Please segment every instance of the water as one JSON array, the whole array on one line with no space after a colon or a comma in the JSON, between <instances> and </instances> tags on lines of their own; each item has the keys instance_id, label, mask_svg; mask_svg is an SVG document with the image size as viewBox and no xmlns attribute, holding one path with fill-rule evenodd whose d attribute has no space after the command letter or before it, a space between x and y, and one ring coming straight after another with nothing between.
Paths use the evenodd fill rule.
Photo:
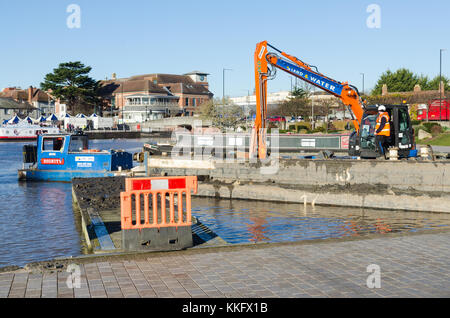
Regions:
<instances>
[{"instance_id":1,"label":"water","mask_svg":"<svg viewBox=\"0 0 450 318\"><path fill-rule=\"evenodd\" d=\"M203 223L228 243L285 242L304 240L361 236L374 233L383 234L398 232L410 232L448 227L450 223L450 214L405 212L329 207L304 208L302 204L289 204L235 200L233 201L202 198L193 198L193 213ZM71 183L33 183L17 182L17 171L22 165L22 146L27 143L0 143L0 266L16 265L22 266L30 262L47 260L62 257L78 256L82 254L78 221L72 210ZM92 140L91 148L108 149L123 149L133 153L140 151L146 140Z\"/></svg>"},{"instance_id":2,"label":"water","mask_svg":"<svg viewBox=\"0 0 450 318\"><path fill-rule=\"evenodd\" d=\"M82 253L81 249L80 236L72 209L71 183L18 182L17 172L22 166L22 146L31 142L24 143L0 143L0 266L16 265L22 266L30 262L47 260L59 257L77 256ZM123 149L132 152L142 151L144 140L91 140L90 144L91 148L106 149Z\"/></svg>"},{"instance_id":3,"label":"water","mask_svg":"<svg viewBox=\"0 0 450 318\"><path fill-rule=\"evenodd\" d=\"M200 221L228 243L233 244L268 242L289 242L307 240L333 238L342 238L352 236L364 236L370 234L386 234L400 232L415 232L425 230L445 228L450 226L450 214L442 213L429 213L389 211L341 207L305 207L301 204L276 203L238 200L228 201L204 198L194 198L192 205L192 214L197 217Z\"/></svg>"}]
</instances>

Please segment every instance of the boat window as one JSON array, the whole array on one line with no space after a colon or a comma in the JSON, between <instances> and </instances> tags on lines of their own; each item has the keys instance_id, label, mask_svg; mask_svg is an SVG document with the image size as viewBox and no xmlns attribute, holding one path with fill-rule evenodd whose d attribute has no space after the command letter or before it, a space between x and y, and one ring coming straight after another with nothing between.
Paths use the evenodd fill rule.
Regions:
<instances>
[{"instance_id":1,"label":"boat window","mask_svg":"<svg viewBox=\"0 0 450 318\"><path fill-rule=\"evenodd\" d=\"M88 140L87 136L72 136L70 142L69 148L69 152L81 152L84 150L88 149Z\"/></svg>"},{"instance_id":2,"label":"boat window","mask_svg":"<svg viewBox=\"0 0 450 318\"><path fill-rule=\"evenodd\" d=\"M64 142L64 137L47 137L43 139L43 151L61 151L63 150Z\"/></svg>"}]
</instances>

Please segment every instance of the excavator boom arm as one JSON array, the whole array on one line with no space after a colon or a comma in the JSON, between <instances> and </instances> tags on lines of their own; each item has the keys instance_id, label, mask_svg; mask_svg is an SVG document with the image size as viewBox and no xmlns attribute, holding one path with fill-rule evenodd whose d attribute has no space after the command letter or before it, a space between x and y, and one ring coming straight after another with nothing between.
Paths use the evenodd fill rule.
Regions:
<instances>
[{"instance_id":1,"label":"excavator boom arm","mask_svg":"<svg viewBox=\"0 0 450 318\"><path fill-rule=\"evenodd\" d=\"M286 53L281 51L270 45L266 40L257 44L255 55L255 68L256 112L255 129L256 135L252 137L252 141L255 146L258 145L258 153L260 158L265 158L265 153L266 149L265 142L265 136L261 136L261 131L264 131L267 111L267 80L274 76L274 72L269 66L282 70L327 92L339 98L352 112L355 128L358 132L364 111L364 107L357 89L347 83L342 83L332 79L319 73L316 68L305 63L299 59ZM269 52L268 48L271 48L280 54Z\"/></svg>"}]
</instances>

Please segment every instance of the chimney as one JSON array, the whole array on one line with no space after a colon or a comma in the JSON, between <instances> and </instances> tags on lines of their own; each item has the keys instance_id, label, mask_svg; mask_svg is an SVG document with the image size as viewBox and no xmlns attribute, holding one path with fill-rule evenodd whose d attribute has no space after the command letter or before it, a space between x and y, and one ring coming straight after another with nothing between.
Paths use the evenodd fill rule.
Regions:
<instances>
[{"instance_id":1,"label":"chimney","mask_svg":"<svg viewBox=\"0 0 450 318\"><path fill-rule=\"evenodd\" d=\"M418 84L417 83L414 87L414 92L416 93L421 91L421 86Z\"/></svg>"},{"instance_id":2,"label":"chimney","mask_svg":"<svg viewBox=\"0 0 450 318\"><path fill-rule=\"evenodd\" d=\"M386 96L388 93L388 88L386 84L383 84L382 89L382 96Z\"/></svg>"},{"instance_id":3,"label":"chimney","mask_svg":"<svg viewBox=\"0 0 450 318\"><path fill-rule=\"evenodd\" d=\"M30 103L32 103L33 92L33 88L31 85L28 89L28 103L32 104Z\"/></svg>"},{"instance_id":4,"label":"chimney","mask_svg":"<svg viewBox=\"0 0 450 318\"><path fill-rule=\"evenodd\" d=\"M117 78L116 77L116 73L113 73L112 76L112 80L116 80Z\"/></svg>"}]
</instances>

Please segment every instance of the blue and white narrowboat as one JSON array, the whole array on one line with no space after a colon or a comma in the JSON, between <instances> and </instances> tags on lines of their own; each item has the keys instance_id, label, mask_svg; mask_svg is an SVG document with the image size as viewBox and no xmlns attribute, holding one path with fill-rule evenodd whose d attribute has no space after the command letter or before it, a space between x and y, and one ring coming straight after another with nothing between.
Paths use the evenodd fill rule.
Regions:
<instances>
[{"instance_id":1,"label":"blue and white narrowboat","mask_svg":"<svg viewBox=\"0 0 450 318\"><path fill-rule=\"evenodd\" d=\"M132 174L131 170L133 165L133 161L132 154L127 152L114 150L101 150L89 149L89 141L87 135L79 134L46 134L38 136L37 145L26 145L23 147L24 163L24 167L18 171L19 180L36 181L56 181L69 182L74 178L87 178L121 176L127 176Z\"/></svg>"}]
</instances>

